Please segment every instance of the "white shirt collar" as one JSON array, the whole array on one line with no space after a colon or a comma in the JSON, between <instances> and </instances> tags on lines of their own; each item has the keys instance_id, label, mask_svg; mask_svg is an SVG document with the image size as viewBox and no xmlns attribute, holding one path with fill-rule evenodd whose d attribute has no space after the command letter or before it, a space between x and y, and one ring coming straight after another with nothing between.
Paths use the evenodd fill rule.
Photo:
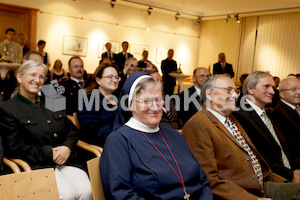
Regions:
<instances>
[{"instance_id":1,"label":"white shirt collar","mask_svg":"<svg viewBox=\"0 0 300 200\"><path fill-rule=\"evenodd\" d=\"M71 77L69 78L77 83L81 81L84 82L82 78L82 80L79 80L73 77Z\"/></svg>"},{"instance_id":2,"label":"white shirt collar","mask_svg":"<svg viewBox=\"0 0 300 200\"><path fill-rule=\"evenodd\" d=\"M249 100L247 98L246 100L255 111L261 118L262 113L266 112L264 111L266 110L262 109Z\"/></svg>"},{"instance_id":3,"label":"white shirt collar","mask_svg":"<svg viewBox=\"0 0 300 200\"><path fill-rule=\"evenodd\" d=\"M194 87L196 91L199 96L201 95L201 89L194 85Z\"/></svg>"},{"instance_id":4,"label":"white shirt collar","mask_svg":"<svg viewBox=\"0 0 300 200\"><path fill-rule=\"evenodd\" d=\"M159 131L159 127L153 128L151 128L135 119L136 118L131 117L127 123L125 125L131 128L136 130L145 132L150 133L158 132Z\"/></svg>"},{"instance_id":5,"label":"white shirt collar","mask_svg":"<svg viewBox=\"0 0 300 200\"><path fill-rule=\"evenodd\" d=\"M281 99L281 101L290 107L294 110L296 109L296 106L293 105Z\"/></svg>"},{"instance_id":6,"label":"white shirt collar","mask_svg":"<svg viewBox=\"0 0 300 200\"><path fill-rule=\"evenodd\" d=\"M225 125L226 117L223 116L217 112L207 107L205 108L212 113L223 125Z\"/></svg>"}]
</instances>

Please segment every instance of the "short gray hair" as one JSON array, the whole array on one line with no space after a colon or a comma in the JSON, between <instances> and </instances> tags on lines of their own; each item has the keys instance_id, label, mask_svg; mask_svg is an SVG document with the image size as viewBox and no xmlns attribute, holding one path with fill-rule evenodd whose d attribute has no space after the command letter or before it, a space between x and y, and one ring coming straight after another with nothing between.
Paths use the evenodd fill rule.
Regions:
<instances>
[{"instance_id":1,"label":"short gray hair","mask_svg":"<svg viewBox=\"0 0 300 200\"><path fill-rule=\"evenodd\" d=\"M268 76L272 77L272 75L268 72L260 71L256 71L254 72L253 72L249 75L247 77L244 83L242 91L243 91L243 95L248 95L248 88L254 89L254 87L255 89L257 84L260 80L260 79Z\"/></svg>"},{"instance_id":2,"label":"short gray hair","mask_svg":"<svg viewBox=\"0 0 300 200\"><path fill-rule=\"evenodd\" d=\"M19 73L22 77L27 71L27 70L33 67L38 66L42 66L44 68L45 72L45 76L47 75L48 71L48 70L47 66L43 64L38 61L34 60L27 60L29 61L25 61L18 69L16 73Z\"/></svg>"},{"instance_id":3,"label":"short gray hair","mask_svg":"<svg viewBox=\"0 0 300 200\"><path fill-rule=\"evenodd\" d=\"M217 74L219 75L214 75L209 77L202 87L200 98L200 103L202 106L206 106L207 97L206 96L206 92L208 89L211 93L212 92L214 91L214 87L216 82L218 78L224 77L228 77L226 75L222 74Z\"/></svg>"}]
</instances>

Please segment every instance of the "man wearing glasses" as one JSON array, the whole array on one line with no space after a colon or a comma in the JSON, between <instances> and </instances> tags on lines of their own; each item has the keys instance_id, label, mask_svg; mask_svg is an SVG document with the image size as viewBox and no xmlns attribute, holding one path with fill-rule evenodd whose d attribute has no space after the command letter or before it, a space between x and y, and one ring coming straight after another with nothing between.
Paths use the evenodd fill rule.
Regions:
<instances>
[{"instance_id":1,"label":"man wearing glasses","mask_svg":"<svg viewBox=\"0 0 300 200\"><path fill-rule=\"evenodd\" d=\"M275 123L266 109L266 105L270 104L274 95L275 84L272 76L268 72L256 71L250 74L246 79L243 87L244 99L242 98L239 111L233 113L233 114L245 130L253 143L274 172L287 179L293 182L300 182L300 173L298 160L290 150L283 133L279 126Z\"/></svg>"},{"instance_id":2,"label":"man wearing glasses","mask_svg":"<svg viewBox=\"0 0 300 200\"><path fill-rule=\"evenodd\" d=\"M181 120L182 120L183 125L199 110L201 110L201 107L199 101L202 87L208 78L209 76L209 72L206 68L202 67L200 67L195 69L193 75L193 79L194 85L191 87L185 90L179 94L180 102L180 108L178 112L179 118Z\"/></svg>"},{"instance_id":3,"label":"man wearing glasses","mask_svg":"<svg viewBox=\"0 0 300 200\"><path fill-rule=\"evenodd\" d=\"M200 100L203 110L199 111L185 124L182 134L194 156L200 164L206 175L210 183L211 189L215 199L219 199L242 200L240 199L252 200L289 199L295 195L299 190L299 184L282 184L286 179L272 173L269 166L259 153L240 124L231 113L236 109L235 102L240 92L235 86L234 82L227 76L223 75L214 75L209 78L203 86ZM278 190L272 191L275 185Z\"/></svg>"},{"instance_id":4,"label":"man wearing glasses","mask_svg":"<svg viewBox=\"0 0 300 200\"><path fill-rule=\"evenodd\" d=\"M274 121L280 128L283 132L289 147L292 152L294 152L297 158L300 158L300 147L299 143L300 139L300 113L299 109L300 99L300 81L295 77L289 77L282 80L279 85L279 90L280 100L275 108L271 114Z\"/></svg>"}]
</instances>

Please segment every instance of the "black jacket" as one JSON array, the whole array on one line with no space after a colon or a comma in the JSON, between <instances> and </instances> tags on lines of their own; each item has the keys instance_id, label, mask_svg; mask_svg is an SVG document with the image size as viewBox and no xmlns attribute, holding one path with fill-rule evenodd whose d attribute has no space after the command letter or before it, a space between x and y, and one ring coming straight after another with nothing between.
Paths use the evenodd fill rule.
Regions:
<instances>
[{"instance_id":1,"label":"black jacket","mask_svg":"<svg viewBox=\"0 0 300 200\"><path fill-rule=\"evenodd\" d=\"M283 133L288 145L290 149L295 155L297 159L297 163L299 163L300 153L300 147L299 143L300 139L300 115L294 110L286 104L280 100L277 105L272 112L271 115L276 125L280 128Z\"/></svg>"},{"instance_id":2,"label":"black jacket","mask_svg":"<svg viewBox=\"0 0 300 200\"><path fill-rule=\"evenodd\" d=\"M293 169L296 169L295 162L295 157L289 152L287 144L283 134L277 126L272 119L268 113L268 115L272 123L279 140L284 151L290 163L292 169L285 168L283 164L281 151L280 147L275 140L271 134L269 130L253 108L250 112L245 110L241 109L239 111L233 112L234 117L237 119L242 126L259 152L267 162L271 168L273 172L278 174L289 180L293 180ZM248 109L252 107L245 101L240 103L245 105Z\"/></svg>"},{"instance_id":3,"label":"black jacket","mask_svg":"<svg viewBox=\"0 0 300 200\"><path fill-rule=\"evenodd\" d=\"M78 140L79 131L66 117L65 111L52 112L51 110L46 109L43 102L39 105L35 105L24 102L15 96L15 97L1 104L0 109L0 128L6 156L14 158L20 158L26 161L34 169L52 167L56 165L53 161L52 147L61 146L66 146L70 148L72 152L66 164L69 165L78 167L85 169L85 165L80 162L76 152L76 144Z\"/></svg>"},{"instance_id":4,"label":"black jacket","mask_svg":"<svg viewBox=\"0 0 300 200\"><path fill-rule=\"evenodd\" d=\"M213 67L213 72L214 76L216 74L223 74L223 68L220 62L216 63L215 63ZM232 77L230 78L234 77L234 72L231 64L227 63L225 65L225 73L229 74Z\"/></svg>"}]
</instances>

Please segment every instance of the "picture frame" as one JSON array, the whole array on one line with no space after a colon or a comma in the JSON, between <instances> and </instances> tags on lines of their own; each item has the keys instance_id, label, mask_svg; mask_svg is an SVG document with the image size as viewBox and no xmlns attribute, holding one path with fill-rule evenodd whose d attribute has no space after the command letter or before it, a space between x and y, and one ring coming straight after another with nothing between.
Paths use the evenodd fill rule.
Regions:
<instances>
[{"instance_id":1,"label":"picture frame","mask_svg":"<svg viewBox=\"0 0 300 200\"><path fill-rule=\"evenodd\" d=\"M85 57L87 54L87 52L88 38L74 36L70 36L66 35L63 39L63 54L65 55L80 56Z\"/></svg>"},{"instance_id":2,"label":"picture frame","mask_svg":"<svg viewBox=\"0 0 300 200\"><path fill-rule=\"evenodd\" d=\"M142 58L143 51L145 50L149 51L149 46L147 45L143 45L134 44L130 45L130 52L133 56L134 57L138 60L141 60Z\"/></svg>"},{"instance_id":3,"label":"picture frame","mask_svg":"<svg viewBox=\"0 0 300 200\"><path fill-rule=\"evenodd\" d=\"M167 58L169 49L172 49L170 48L164 48L158 47L156 50L156 58L155 62L157 63L161 63L161 61Z\"/></svg>"},{"instance_id":4,"label":"picture frame","mask_svg":"<svg viewBox=\"0 0 300 200\"><path fill-rule=\"evenodd\" d=\"M102 53L106 52L107 51L105 46L107 42L111 43L112 47L111 51L116 54L118 54L120 50L119 51L120 47L120 42L112 41L105 40L101 40L100 42L99 40L98 53L98 58L101 58L102 57Z\"/></svg>"}]
</instances>

